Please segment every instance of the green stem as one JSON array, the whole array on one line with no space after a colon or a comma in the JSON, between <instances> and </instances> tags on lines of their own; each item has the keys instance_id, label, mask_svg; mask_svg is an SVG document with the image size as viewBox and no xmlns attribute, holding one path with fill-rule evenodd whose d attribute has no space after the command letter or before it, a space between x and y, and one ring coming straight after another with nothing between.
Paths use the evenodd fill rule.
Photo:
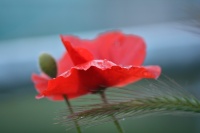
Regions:
<instances>
[{"instance_id":1,"label":"green stem","mask_svg":"<svg viewBox=\"0 0 200 133\"><path fill-rule=\"evenodd\" d=\"M121 127L119 122L118 121L115 117L116 116L111 115L113 116L111 116L114 122L115 126L116 126L118 131L120 132L118 133L124 133L122 127ZM104 91L103 91L99 93L101 94L100 95L103 102L107 104L108 102Z\"/></svg>"},{"instance_id":2,"label":"green stem","mask_svg":"<svg viewBox=\"0 0 200 133\"><path fill-rule=\"evenodd\" d=\"M71 114L74 114L74 112L70 103L66 95L63 95L64 98L66 103L68 106L69 110ZM77 121L75 120L74 119L74 123L78 133L82 133L79 125Z\"/></svg>"}]
</instances>

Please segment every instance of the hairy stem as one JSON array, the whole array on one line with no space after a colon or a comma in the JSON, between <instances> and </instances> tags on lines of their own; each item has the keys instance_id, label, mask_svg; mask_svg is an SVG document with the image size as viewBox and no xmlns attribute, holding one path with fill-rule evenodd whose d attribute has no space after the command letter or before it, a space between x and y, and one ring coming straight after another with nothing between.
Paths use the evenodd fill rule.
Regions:
<instances>
[{"instance_id":1,"label":"hairy stem","mask_svg":"<svg viewBox=\"0 0 200 133\"><path fill-rule=\"evenodd\" d=\"M63 95L63 96L68 107L71 114L74 114L74 112L70 103L66 95ZM82 133L79 125L77 121L75 120L74 119L74 123L78 133Z\"/></svg>"},{"instance_id":2,"label":"hairy stem","mask_svg":"<svg viewBox=\"0 0 200 133\"><path fill-rule=\"evenodd\" d=\"M116 116L111 115L112 118L114 123L117 128L117 129L119 132L120 133L124 133L122 127L121 128L120 124L115 117ZM104 91L100 92L100 95L102 100L106 105L108 102L106 96Z\"/></svg>"}]
</instances>

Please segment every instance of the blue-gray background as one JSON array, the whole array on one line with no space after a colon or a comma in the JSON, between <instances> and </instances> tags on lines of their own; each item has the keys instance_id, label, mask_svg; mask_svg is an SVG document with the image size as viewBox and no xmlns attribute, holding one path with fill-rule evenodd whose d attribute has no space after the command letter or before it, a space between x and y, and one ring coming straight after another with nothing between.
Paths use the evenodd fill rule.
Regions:
<instances>
[{"instance_id":1,"label":"blue-gray background","mask_svg":"<svg viewBox=\"0 0 200 133\"><path fill-rule=\"evenodd\" d=\"M30 79L31 72L38 72L37 62L37 58L40 53L44 51L48 52L57 58L64 52L64 48L61 43L59 38L59 34L71 34L78 35L82 38L93 38L98 34L107 30L117 29L127 33L137 34L142 36L147 43L147 57L144 64L156 64L161 65L165 74L175 79L195 95L199 97L200 81L200 35L197 33L198 29L190 26L196 22L192 21L198 11L199 0L119 0L41 0L0 0L0 132L4 133L23 132L49 132L66 132L64 127L53 124L56 111L65 106L64 102L52 102L45 99L39 100L33 99L36 94ZM138 133L147 133L151 132L156 133L189 133L196 133L200 132L199 117L179 116L152 116L139 119L130 119L120 122L127 133L137 132ZM111 123L89 128L83 132L116 132ZM73 130L67 132L76 132Z\"/></svg>"}]
</instances>

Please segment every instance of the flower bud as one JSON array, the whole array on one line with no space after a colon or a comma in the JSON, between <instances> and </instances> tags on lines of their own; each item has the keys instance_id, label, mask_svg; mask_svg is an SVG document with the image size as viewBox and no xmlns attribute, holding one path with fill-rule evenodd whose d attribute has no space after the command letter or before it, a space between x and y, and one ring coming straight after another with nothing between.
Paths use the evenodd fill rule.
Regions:
<instances>
[{"instance_id":1,"label":"flower bud","mask_svg":"<svg viewBox=\"0 0 200 133\"><path fill-rule=\"evenodd\" d=\"M49 54L45 53L44 53L40 55L39 58L39 64L41 71L48 75L49 77L54 78L57 76L57 67L56 62L53 57Z\"/></svg>"}]
</instances>

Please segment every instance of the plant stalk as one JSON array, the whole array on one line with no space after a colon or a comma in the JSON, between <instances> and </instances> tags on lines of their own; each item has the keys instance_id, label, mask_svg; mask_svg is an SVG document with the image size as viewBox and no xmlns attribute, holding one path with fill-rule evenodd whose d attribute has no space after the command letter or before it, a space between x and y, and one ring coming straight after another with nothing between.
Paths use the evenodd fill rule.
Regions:
<instances>
[{"instance_id":1,"label":"plant stalk","mask_svg":"<svg viewBox=\"0 0 200 133\"><path fill-rule=\"evenodd\" d=\"M68 107L71 114L74 114L74 112L70 103L66 95L63 95L63 96ZM78 133L82 133L79 125L77 121L75 120L74 119L74 123Z\"/></svg>"},{"instance_id":2,"label":"plant stalk","mask_svg":"<svg viewBox=\"0 0 200 133\"><path fill-rule=\"evenodd\" d=\"M120 124L117 119L116 119L114 115L111 116L115 125L116 126L119 133L124 133L122 128ZM106 105L108 102L106 96L104 91L100 92L100 95L102 100Z\"/></svg>"}]
</instances>

